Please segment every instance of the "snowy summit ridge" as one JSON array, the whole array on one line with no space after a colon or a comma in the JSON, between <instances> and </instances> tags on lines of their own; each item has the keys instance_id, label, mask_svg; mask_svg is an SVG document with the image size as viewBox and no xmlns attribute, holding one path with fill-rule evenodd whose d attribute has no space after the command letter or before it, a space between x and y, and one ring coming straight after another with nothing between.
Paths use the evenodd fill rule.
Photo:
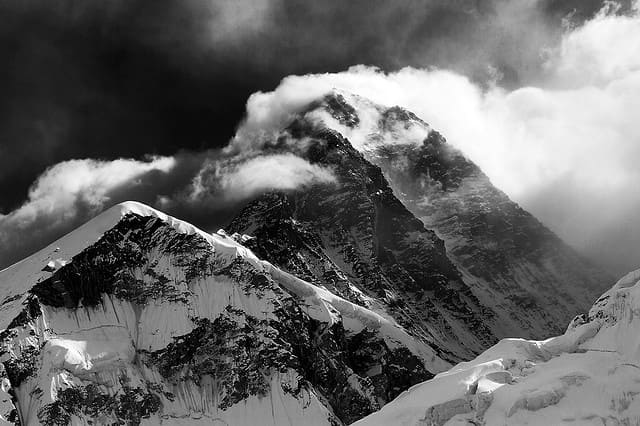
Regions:
<instances>
[{"instance_id":1,"label":"snowy summit ridge","mask_svg":"<svg viewBox=\"0 0 640 426\"><path fill-rule=\"evenodd\" d=\"M349 423L380 407L410 382L429 377L427 371L442 370L448 367L427 345L415 340L393 321L347 301L258 259L252 252L225 235L208 234L191 225L139 203L128 202L115 206L31 257L0 272L3 330L0 351L2 366L2 419L23 424L108 424L118 420L130 424L211 424L212 420L236 425L304 423L322 425ZM359 369L363 356L376 366L375 379ZM372 348L360 348L360 341L366 341ZM58 258L57 267L45 267Z\"/></svg>"}]
</instances>

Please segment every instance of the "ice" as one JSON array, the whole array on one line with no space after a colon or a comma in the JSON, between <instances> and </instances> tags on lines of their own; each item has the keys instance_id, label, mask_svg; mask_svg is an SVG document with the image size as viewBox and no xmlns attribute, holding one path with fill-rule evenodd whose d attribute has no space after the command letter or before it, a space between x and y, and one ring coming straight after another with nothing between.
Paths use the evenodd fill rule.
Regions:
<instances>
[{"instance_id":1,"label":"ice","mask_svg":"<svg viewBox=\"0 0 640 426\"><path fill-rule=\"evenodd\" d=\"M587 316L579 321L574 321L565 334L542 341L532 341L520 339L504 339L472 361L459 364L431 380L415 386L375 413L355 423L360 426L388 425L463 424L467 423L492 425L601 425L640 425L640 337L640 270L627 274L598 300Z\"/></svg>"}]
</instances>

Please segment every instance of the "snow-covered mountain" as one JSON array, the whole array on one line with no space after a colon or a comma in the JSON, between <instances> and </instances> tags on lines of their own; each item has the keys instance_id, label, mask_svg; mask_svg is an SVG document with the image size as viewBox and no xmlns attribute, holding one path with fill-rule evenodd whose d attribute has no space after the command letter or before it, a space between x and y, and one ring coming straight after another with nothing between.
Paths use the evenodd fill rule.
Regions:
<instances>
[{"instance_id":1,"label":"snow-covered mountain","mask_svg":"<svg viewBox=\"0 0 640 426\"><path fill-rule=\"evenodd\" d=\"M613 288L599 298L588 313L576 317L563 335L542 341L515 339L505 339L472 361L462 363L426 382L415 386L379 411L357 422L357 426L463 425L639 425L640 420L640 273L638 269L621 278Z\"/></svg>"},{"instance_id":2,"label":"snow-covered mountain","mask_svg":"<svg viewBox=\"0 0 640 426\"><path fill-rule=\"evenodd\" d=\"M313 103L290 119L279 135L260 148L265 153L291 153L331 171L336 180L288 191L259 194L238 212L225 230L212 235L142 204L130 202L117 205L39 252L0 272L0 420L28 425L99 424L347 425L375 412L411 386L428 380L459 362L473 358L505 336L538 337L555 331L598 296L609 279L582 259L541 224L491 185L485 174L415 115L398 107L385 108L358 97L335 92ZM459 410L458 404L482 407L485 399L445 399L459 391L454 385L442 395L445 413ZM432 424L447 416L436 409ZM521 343L523 353L539 343ZM499 371L490 380L508 375Z\"/></svg>"},{"instance_id":3,"label":"snow-covered mountain","mask_svg":"<svg viewBox=\"0 0 640 426\"><path fill-rule=\"evenodd\" d=\"M259 255L277 266L357 304L394 318L418 339L433 347L440 357L454 363L472 358L503 337L540 338L559 331L575 314L585 311L612 279L589 264L527 212L494 187L480 169L412 113L398 107L386 108L350 94L334 92L315 102L300 112L265 150L296 153L314 164L332 169L337 178L337 185L317 185L287 192L268 193L249 203L226 228L230 231L255 237L246 243Z\"/></svg>"},{"instance_id":4,"label":"snow-covered mountain","mask_svg":"<svg viewBox=\"0 0 640 426\"><path fill-rule=\"evenodd\" d=\"M318 128L303 119L290 125L289 132L294 138L307 140L305 155L313 162L332 169L338 180L337 185L317 185L312 188L286 193L267 194L251 203L233 220L227 229L231 232L252 235L253 239L246 242L257 254L275 265L364 307L394 318L414 336L434 348L441 358L454 362L471 357L498 340L486 326L493 313L481 306L448 258L443 242L406 209L394 194L378 167L371 164L338 133L323 127Z\"/></svg>"},{"instance_id":5,"label":"snow-covered mountain","mask_svg":"<svg viewBox=\"0 0 640 426\"><path fill-rule=\"evenodd\" d=\"M580 312L584 312L613 279L581 257L534 217L508 198L504 193L495 187L481 170L426 123L409 111L399 107L384 107L349 93L334 92L312 105L304 114L305 119L338 132L371 163L380 167L394 194L403 205L444 241L447 257L462 275L463 281L480 304L495 314L482 320L497 337L513 337L538 338L563 331L563 325Z\"/></svg>"},{"instance_id":6,"label":"snow-covered mountain","mask_svg":"<svg viewBox=\"0 0 640 426\"><path fill-rule=\"evenodd\" d=\"M405 388L449 367L429 346L414 339L394 321L348 301L272 266L225 234L210 234L139 203L119 204L34 255L0 272L0 311L2 379L0 415L5 422L27 425L108 424L338 425L350 423L375 410Z\"/></svg>"}]
</instances>

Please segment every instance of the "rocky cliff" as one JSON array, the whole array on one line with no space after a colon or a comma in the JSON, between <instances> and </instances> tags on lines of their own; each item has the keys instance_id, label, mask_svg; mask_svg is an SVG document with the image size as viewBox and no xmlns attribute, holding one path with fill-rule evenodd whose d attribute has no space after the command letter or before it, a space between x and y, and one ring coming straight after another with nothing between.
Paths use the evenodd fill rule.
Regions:
<instances>
[{"instance_id":1,"label":"rocky cliff","mask_svg":"<svg viewBox=\"0 0 640 426\"><path fill-rule=\"evenodd\" d=\"M2 420L26 425L97 424L304 424L333 425L348 424L375 410L409 386L448 366L429 346L414 339L397 323L272 266L226 235L208 234L186 223L134 202L118 205L34 255L0 273L1 308Z\"/></svg>"}]
</instances>

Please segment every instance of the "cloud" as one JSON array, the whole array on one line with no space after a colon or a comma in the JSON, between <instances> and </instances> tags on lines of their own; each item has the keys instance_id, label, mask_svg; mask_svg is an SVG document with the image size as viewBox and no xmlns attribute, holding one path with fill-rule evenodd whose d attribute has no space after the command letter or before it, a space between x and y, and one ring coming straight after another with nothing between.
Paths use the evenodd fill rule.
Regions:
<instances>
[{"instance_id":1,"label":"cloud","mask_svg":"<svg viewBox=\"0 0 640 426\"><path fill-rule=\"evenodd\" d=\"M507 89L495 82L483 88L465 76L447 70L406 68L388 74L372 67L355 66L344 72L285 77L273 92L257 93L250 98L247 105L248 115L234 142L241 147L243 142L255 140L256 133L277 129L311 100L335 88L357 94L387 106L400 105L408 108L441 132L484 170L495 184L550 226L570 243L614 268L630 268L640 264L640 258L634 254L640 243L640 229L627 226L640 205L640 192L635 190L640 177L637 161L640 156L640 131L637 125L637 113L640 109L640 16L637 6L628 15L616 15L603 11L583 24L568 30L555 48L546 50L544 78L535 86ZM616 250L611 250L619 236L625 236Z\"/></svg>"},{"instance_id":2,"label":"cloud","mask_svg":"<svg viewBox=\"0 0 640 426\"><path fill-rule=\"evenodd\" d=\"M559 48L556 56L550 58L549 62L545 64L546 68L550 69L556 85L560 84L572 87L580 87L586 85L605 85L617 80L627 77L640 69L640 40L637 36L640 31L640 19L638 19L638 7L640 3L636 2L632 13L628 15L616 15L611 13L612 5L605 7L587 24L565 35Z\"/></svg>"},{"instance_id":3,"label":"cloud","mask_svg":"<svg viewBox=\"0 0 640 426\"><path fill-rule=\"evenodd\" d=\"M126 186L130 188L141 184L144 177L155 172L166 174L171 172L176 162L170 157L154 157L145 162L127 159L120 159L112 161L103 161L87 159L65 161L47 169L36 181L29 190L28 199L23 205L6 215L0 215L0 239L3 243L0 249L1 265L11 260L17 260L16 255L24 254L25 250L33 250L50 242L51 235L58 235L99 212L112 201L110 194Z\"/></svg>"},{"instance_id":4,"label":"cloud","mask_svg":"<svg viewBox=\"0 0 640 426\"><path fill-rule=\"evenodd\" d=\"M577 247L612 260L601 248L614 245L607 236L617 235L625 249L639 243L640 231L622 232L617 224L627 223L640 198L630 193L637 178L634 161L638 154L638 136L633 124L633 111L638 110L637 11L614 15L602 12L581 25L600 8L600 0L454 2L433 0L424 3L371 1L303 3L298 0L200 1L159 3L139 14L140 1L118 2L99 7L72 2L64 7L46 2L8 2L1 5L0 56L10 58L0 83L4 95L0 101L0 212L0 237L18 236L17 230L33 230L35 244L54 238L106 204L132 198L151 203L205 227L219 220L239 197L251 196L265 188L290 188L296 183L331 182L331 171L308 164L296 156L263 149L296 112L334 87L360 94L382 104L407 106L463 150L489 174L493 181ZM345 72L285 77L275 91L254 93L246 104L247 118L235 129L249 92L276 85L282 75L342 69L353 63L375 63L386 70L411 65L391 74L366 66L353 66ZM123 156L139 158L149 152L172 156L145 160L107 160ZM170 170L152 166L161 158L174 162ZM47 165L49 169L33 184L25 201L26 188ZM305 147L288 145L294 155ZM72 160L84 156L106 160ZM219 151L235 133L229 148ZM0 253L0 264L6 264L6 253ZM570 30L562 35L562 20ZM71 176L82 175L86 185ZM190 153L175 151L189 147Z\"/></svg>"},{"instance_id":5,"label":"cloud","mask_svg":"<svg viewBox=\"0 0 640 426\"><path fill-rule=\"evenodd\" d=\"M220 0L212 4L211 20L207 26L210 31L205 34L211 37L209 42L222 43L240 44L248 38L261 35L268 31L274 18L274 13L279 7L278 1L268 0Z\"/></svg>"},{"instance_id":6,"label":"cloud","mask_svg":"<svg viewBox=\"0 0 640 426\"><path fill-rule=\"evenodd\" d=\"M216 229L232 217L247 199L272 190L288 191L309 185L337 183L331 169L309 162L291 152L266 152L258 148L234 154L226 154L218 150L209 150L196 153L182 152L170 157L153 157L144 162L130 159L104 160L83 159L61 162L44 171L30 189L26 202L8 214L0 216L0 268L7 266L61 236L115 203L131 199L148 203L172 214L193 222L206 229Z\"/></svg>"},{"instance_id":7,"label":"cloud","mask_svg":"<svg viewBox=\"0 0 640 426\"><path fill-rule=\"evenodd\" d=\"M247 155L236 154L231 156L226 155L213 159L208 160L194 177L186 193L186 197L182 197L178 202L186 202L199 204L208 203L226 204L240 202L261 193L277 190L289 191L314 184L329 184L336 183L336 179L333 173L329 168L310 163L306 160L292 153L281 153L277 154L265 153L258 149Z\"/></svg>"},{"instance_id":8,"label":"cloud","mask_svg":"<svg viewBox=\"0 0 640 426\"><path fill-rule=\"evenodd\" d=\"M262 156L251 159L228 171L223 174L220 183L226 196L235 199L245 199L258 193L273 190L292 190L297 188L319 183L336 183L336 178L328 168L313 164L293 154L276 154Z\"/></svg>"},{"instance_id":9,"label":"cloud","mask_svg":"<svg viewBox=\"0 0 640 426\"><path fill-rule=\"evenodd\" d=\"M107 193L124 184L136 184L136 178L152 170L158 170L166 173L170 171L175 163L171 157L156 157L147 162L124 159L109 161L103 161L87 159L79 160L71 160L59 163L45 171L37 180L29 191L28 201L19 208L8 215L0 215L0 220L2 224L10 223L19 228L41 216L49 216L53 227L59 223L74 217L76 213L74 206L80 202L94 209L99 209L109 200Z\"/></svg>"},{"instance_id":10,"label":"cloud","mask_svg":"<svg viewBox=\"0 0 640 426\"><path fill-rule=\"evenodd\" d=\"M327 0L316 2L300 0L129 0L91 1L5 0L0 3L0 56L3 60L0 83L0 210L6 213L24 202L28 187L46 167L73 158L140 158L145 154L172 155L180 149L199 150L223 147L231 139L250 93L273 88L286 75L342 70L353 64L373 64L390 71L404 66L448 68L480 82L499 74L512 85L535 80L544 61L539 49L555 46L560 38L561 23L570 11L573 23L592 15L603 0L393 0Z\"/></svg>"}]
</instances>

